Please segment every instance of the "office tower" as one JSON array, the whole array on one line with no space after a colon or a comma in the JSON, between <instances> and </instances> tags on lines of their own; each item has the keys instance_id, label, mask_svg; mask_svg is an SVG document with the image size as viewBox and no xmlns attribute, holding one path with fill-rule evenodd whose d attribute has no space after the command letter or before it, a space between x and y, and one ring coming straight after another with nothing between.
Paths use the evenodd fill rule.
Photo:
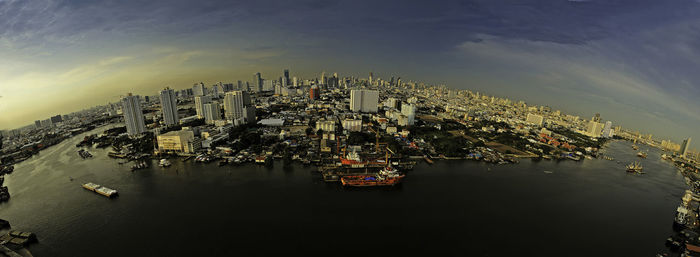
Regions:
<instances>
[{"instance_id":1,"label":"office tower","mask_svg":"<svg viewBox=\"0 0 700 257\"><path fill-rule=\"evenodd\" d=\"M174 90L167 88L163 89L165 90L160 91L160 99L162 112L164 121L167 126L178 124L179 120L177 105L177 101Z\"/></svg>"},{"instance_id":2,"label":"office tower","mask_svg":"<svg viewBox=\"0 0 700 257\"><path fill-rule=\"evenodd\" d=\"M370 72L369 75L369 83L372 84L373 82L373 72Z\"/></svg>"},{"instance_id":3,"label":"office tower","mask_svg":"<svg viewBox=\"0 0 700 257\"><path fill-rule=\"evenodd\" d=\"M680 148L680 155L683 157L687 157L688 152L691 141L691 138L688 138L684 140Z\"/></svg>"},{"instance_id":4,"label":"office tower","mask_svg":"<svg viewBox=\"0 0 700 257\"><path fill-rule=\"evenodd\" d=\"M127 130L128 135L134 135L142 133L146 131L145 127L144 116L140 104L139 96L130 93L126 96L122 97L121 102L123 115Z\"/></svg>"},{"instance_id":5,"label":"office tower","mask_svg":"<svg viewBox=\"0 0 700 257\"><path fill-rule=\"evenodd\" d=\"M53 122L52 124L51 119L44 119L46 120L41 120L41 126L44 127L51 127L53 126Z\"/></svg>"},{"instance_id":6,"label":"office tower","mask_svg":"<svg viewBox=\"0 0 700 257\"><path fill-rule=\"evenodd\" d=\"M607 120L603 128L602 137L607 138L611 138L613 135L614 130L612 128L612 122Z\"/></svg>"},{"instance_id":7,"label":"office tower","mask_svg":"<svg viewBox=\"0 0 700 257\"><path fill-rule=\"evenodd\" d=\"M256 92L261 92L262 90L263 85L263 81L261 77L261 72L260 74L259 72L254 74L254 77L252 82L251 85L252 86L251 91Z\"/></svg>"},{"instance_id":8,"label":"office tower","mask_svg":"<svg viewBox=\"0 0 700 257\"><path fill-rule=\"evenodd\" d=\"M351 90L350 109L354 112L364 112L375 113L377 112L377 108L379 96L379 92L376 90Z\"/></svg>"},{"instance_id":9,"label":"office tower","mask_svg":"<svg viewBox=\"0 0 700 257\"><path fill-rule=\"evenodd\" d=\"M201 96L206 95L206 90L203 83L201 81L200 83L196 83L194 84L192 89L194 97L195 96Z\"/></svg>"},{"instance_id":10,"label":"office tower","mask_svg":"<svg viewBox=\"0 0 700 257\"><path fill-rule=\"evenodd\" d=\"M263 85L261 91L267 92L270 91L274 91L274 87L275 81L273 80L263 80Z\"/></svg>"},{"instance_id":11,"label":"office tower","mask_svg":"<svg viewBox=\"0 0 700 257\"><path fill-rule=\"evenodd\" d=\"M527 123L532 124L537 126L541 126L543 125L544 117L540 115L530 113L527 115L526 122Z\"/></svg>"},{"instance_id":12,"label":"office tower","mask_svg":"<svg viewBox=\"0 0 700 257\"><path fill-rule=\"evenodd\" d=\"M211 102L213 103L208 103L203 105L205 122L208 124L211 124L215 122L213 121L219 120L221 119L221 115L220 108L219 104L216 102Z\"/></svg>"},{"instance_id":13,"label":"office tower","mask_svg":"<svg viewBox=\"0 0 700 257\"><path fill-rule=\"evenodd\" d=\"M292 81L292 85L295 87L296 87L300 84L298 83L299 81L297 77L293 77Z\"/></svg>"},{"instance_id":14,"label":"office tower","mask_svg":"<svg viewBox=\"0 0 700 257\"><path fill-rule=\"evenodd\" d=\"M281 85L285 86L289 85L290 78L289 73L289 69L285 69L284 72L284 80L283 80L285 83Z\"/></svg>"},{"instance_id":15,"label":"office tower","mask_svg":"<svg viewBox=\"0 0 700 257\"><path fill-rule=\"evenodd\" d=\"M319 99L320 94L320 90L318 86L317 85L313 85L310 89L310 98L311 100L315 100Z\"/></svg>"},{"instance_id":16,"label":"office tower","mask_svg":"<svg viewBox=\"0 0 700 257\"><path fill-rule=\"evenodd\" d=\"M230 91L234 90L234 84L230 83L226 83L228 84L224 84L222 89L224 93Z\"/></svg>"},{"instance_id":17,"label":"office tower","mask_svg":"<svg viewBox=\"0 0 700 257\"><path fill-rule=\"evenodd\" d=\"M227 120L234 120L240 118L245 118L246 114L244 108L251 106L250 97L247 92L243 91L233 91L225 94L224 100L224 113Z\"/></svg>"},{"instance_id":18,"label":"office tower","mask_svg":"<svg viewBox=\"0 0 700 257\"><path fill-rule=\"evenodd\" d=\"M414 105L408 104L402 104L401 107L401 113L407 118L406 125L413 125L415 120L415 116L416 108Z\"/></svg>"},{"instance_id":19,"label":"office tower","mask_svg":"<svg viewBox=\"0 0 700 257\"><path fill-rule=\"evenodd\" d=\"M41 126L41 122L40 120L36 120L35 122L35 126L37 129L43 127Z\"/></svg>"},{"instance_id":20,"label":"office tower","mask_svg":"<svg viewBox=\"0 0 700 257\"><path fill-rule=\"evenodd\" d=\"M243 88L244 86L242 82L243 81L238 80L237 83L237 88L236 86L235 90L247 90L247 88L243 89L245 88ZM245 86L247 87L247 85Z\"/></svg>"},{"instance_id":21,"label":"office tower","mask_svg":"<svg viewBox=\"0 0 700 257\"><path fill-rule=\"evenodd\" d=\"M195 99L195 104L196 114L199 119L201 119L205 117L204 110L204 104L211 102L211 96L196 96Z\"/></svg>"},{"instance_id":22,"label":"office tower","mask_svg":"<svg viewBox=\"0 0 700 257\"><path fill-rule=\"evenodd\" d=\"M327 81L327 79L325 75L325 71L321 73L321 77L319 83L319 84L324 85L326 85Z\"/></svg>"},{"instance_id":23,"label":"office tower","mask_svg":"<svg viewBox=\"0 0 700 257\"><path fill-rule=\"evenodd\" d=\"M212 86L211 94L214 98L218 98L220 93L223 93L223 87L221 82L217 82L219 83Z\"/></svg>"}]
</instances>

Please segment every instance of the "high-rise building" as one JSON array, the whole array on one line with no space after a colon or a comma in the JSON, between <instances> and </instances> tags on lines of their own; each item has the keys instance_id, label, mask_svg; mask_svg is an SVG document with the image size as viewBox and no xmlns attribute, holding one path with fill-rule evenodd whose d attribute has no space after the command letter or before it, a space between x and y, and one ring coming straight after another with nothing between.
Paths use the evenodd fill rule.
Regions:
<instances>
[{"instance_id":1,"label":"high-rise building","mask_svg":"<svg viewBox=\"0 0 700 257\"><path fill-rule=\"evenodd\" d=\"M603 124L595 121L591 120L588 125L586 132L590 137L600 137L602 133L603 129Z\"/></svg>"},{"instance_id":2,"label":"high-rise building","mask_svg":"<svg viewBox=\"0 0 700 257\"><path fill-rule=\"evenodd\" d=\"M196 96L195 99L195 106L196 114L199 119L205 118L204 109L204 104L211 102L211 96Z\"/></svg>"},{"instance_id":3,"label":"high-rise building","mask_svg":"<svg viewBox=\"0 0 700 257\"><path fill-rule=\"evenodd\" d=\"M614 131L612 128L612 122L607 120L603 128L602 137L606 138L610 138L613 137Z\"/></svg>"},{"instance_id":4,"label":"high-rise building","mask_svg":"<svg viewBox=\"0 0 700 257\"><path fill-rule=\"evenodd\" d=\"M594 117L593 116L592 121L596 122L600 122L601 120L600 113L596 113Z\"/></svg>"},{"instance_id":5,"label":"high-rise building","mask_svg":"<svg viewBox=\"0 0 700 257\"><path fill-rule=\"evenodd\" d=\"M416 108L414 105L404 103L404 104L401 105L401 112L406 118L406 125L413 125L415 120L415 116Z\"/></svg>"},{"instance_id":6,"label":"high-rise building","mask_svg":"<svg viewBox=\"0 0 700 257\"><path fill-rule=\"evenodd\" d=\"M261 73L257 72L259 73L255 73L254 76L253 80L251 84L251 91L256 92L261 92L262 90L263 85L263 81L261 77Z\"/></svg>"},{"instance_id":7,"label":"high-rise building","mask_svg":"<svg viewBox=\"0 0 700 257\"><path fill-rule=\"evenodd\" d=\"M320 90L318 86L317 85L313 85L310 89L310 99L313 100L318 100L320 95Z\"/></svg>"},{"instance_id":8,"label":"high-rise building","mask_svg":"<svg viewBox=\"0 0 700 257\"><path fill-rule=\"evenodd\" d=\"M40 120L36 120L35 122L35 126L37 129L43 127L41 126L41 122Z\"/></svg>"},{"instance_id":9,"label":"high-rise building","mask_svg":"<svg viewBox=\"0 0 700 257\"><path fill-rule=\"evenodd\" d=\"M361 112L376 113L378 107L379 92L376 90L351 90L350 109L354 112Z\"/></svg>"},{"instance_id":10,"label":"high-rise building","mask_svg":"<svg viewBox=\"0 0 700 257\"><path fill-rule=\"evenodd\" d=\"M369 75L369 83L372 84L373 82L373 72L370 72Z\"/></svg>"},{"instance_id":11,"label":"high-rise building","mask_svg":"<svg viewBox=\"0 0 700 257\"><path fill-rule=\"evenodd\" d=\"M121 102L123 115L127 130L128 135L134 135L142 133L146 131L143 113L141 107L139 97L138 95L133 95L130 93L126 96L122 97Z\"/></svg>"},{"instance_id":12,"label":"high-rise building","mask_svg":"<svg viewBox=\"0 0 700 257\"><path fill-rule=\"evenodd\" d=\"M687 157L688 152L691 141L691 138L686 138L681 145L680 150L680 155L683 157Z\"/></svg>"},{"instance_id":13,"label":"high-rise building","mask_svg":"<svg viewBox=\"0 0 700 257\"><path fill-rule=\"evenodd\" d=\"M286 82L282 85L284 86L288 86L289 85L290 77L289 73L289 69L285 69L284 72L284 82Z\"/></svg>"},{"instance_id":14,"label":"high-rise building","mask_svg":"<svg viewBox=\"0 0 700 257\"><path fill-rule=\"evenodd\" d=\"M168 88L163 89L165 90L160 91L160 96L161 108L163 116L164 123L168 126L174 125L179 122L179 118L177 106L177 101L174 90Z\"/></svg>"},{"instance_id":15,"label":"high-rise building","mask_svg":"<svg viewBox=\"0 0 700 257\"><path fill-rule=\"evenodd\" d=\"M227 120L235 120L241 118L246 118L247 114L245 107L251 107L250 97L247 92L243 91L233 91L225 94L224 100L224 113Z\"/></svg>"},{"instance_id":16,"label":"high-rise building","mask_svg":"<svg viewBox=\"0 0 700 257\"><path fill-rule=\"evenodd\" d=\"M192 89L194 97L195 96L202 96L206 95L206 89L203 83L201 82L199 83L195 83Z\"/></svg>"},{"instance_id":17,"label":"high-rise building","mask_svg":"<svg viewBox=\"0 0 700 257\"><path fill-rule=\"evenodd\" d=\"M211 124L218 120L222 119L221 118L220 105L216 102L211 102L213 103L208 103L203 106L204 111L204 115L205 121L207 124Z\"/></svg>"}]
</instances>

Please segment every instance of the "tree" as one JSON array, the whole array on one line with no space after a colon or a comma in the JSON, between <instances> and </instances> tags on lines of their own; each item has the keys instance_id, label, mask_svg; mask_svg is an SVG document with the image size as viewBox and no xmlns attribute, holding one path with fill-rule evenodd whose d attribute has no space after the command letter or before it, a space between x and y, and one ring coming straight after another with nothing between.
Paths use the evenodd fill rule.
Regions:
<instances>
[{"instance_id":1,"label":"tree","mask_svg":"<svg viewBox=\"0 0 700 257\"><path fill-rule=\"evenodd\" d=\"M317 129L316 135L318 136L322 136L323 132L322 128L321 130L320 128L318 131Z\"/></svg>"}]
</instances>

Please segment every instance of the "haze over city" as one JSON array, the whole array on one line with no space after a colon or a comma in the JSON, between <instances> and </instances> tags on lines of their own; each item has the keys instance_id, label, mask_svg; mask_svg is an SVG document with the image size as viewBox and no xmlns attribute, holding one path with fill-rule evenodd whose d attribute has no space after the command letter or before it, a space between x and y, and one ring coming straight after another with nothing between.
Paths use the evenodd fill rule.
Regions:
<instances>
[{"instance_id":1,"label":"haze over city","mask_svg":"<svg viewBox=\"0 0 700 257\"><path fill-rule=\"evenodd\" d=\"M343 76L366 77L370 70L385 80L392 76L460 89L467 89L542 105L584 117L599 113L616 124L680 142L685 137L700 138L697 128L700 124L700 73L696 72L700 57L700 2L693 1L523 1L507 6L495 1L446 1L441 3L392 1L132 1L126 3L109 1L22 1L2 0L0 6L0 129L11 129L30 124L36 120L116 101L127 92L147 94L164 87L184 88L201 81L207 84L240 80L249 81L255 71L273 79L284 68L290 68L295 75L304 78L318 77L321 71L338 72Z\"/></svg>"}]
</instances>

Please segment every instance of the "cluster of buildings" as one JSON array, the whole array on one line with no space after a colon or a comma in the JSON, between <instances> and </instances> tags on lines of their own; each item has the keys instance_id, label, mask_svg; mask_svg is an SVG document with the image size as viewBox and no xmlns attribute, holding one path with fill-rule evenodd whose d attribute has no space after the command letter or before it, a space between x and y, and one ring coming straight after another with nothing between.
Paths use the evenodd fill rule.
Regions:
<instances>
[{"instance_id":1,"label":"cluster of buildings","mask_svg":"<svg viewBox=\"0 0 700 257\"><path fill-rule=\"evenodd\" d=\"M300 141L309 134L317 135L320 144L330 145L339 136L345 136L352 132L369 132L405 138L409 128L419 123L441 129L442 124L433 120L458 122L480 135L494 135L507 134L519 137L527 143L520 150L537 153L545 145L569 152L582 145L581 138L587 138L594 141L601 138L620 137L675 151L689 158L698 158L697 154L689 150L690 138L681 145L665 140L658 142L651 137L617 127L610 121L603 121L599 113L588 120L543 106L528 105L524 102L484 95L477 92L447 88L443 85L436 86L392 77L386 81L370 73L367 79L354 77L341 77L336 73L329 75L322 73L320 78L306 79L291 76L286 68L278 78L264 79L261 73L254 73L251 81L221 82L209 85L200 82L183 89L165 88L153 96L138 96L130 93L122 97L118 103L112 103L75 114L61 115L38 121L32 127L4 132L5 148L16 148L18 144L30 142L28 135L54 132L59 133L92 120L103 118L122 118L129 136L138 137L149 131L155 135L158 143L156 152L188 154L210 150L217 146L233 143L228 137L229 132L236 127L256 124L263 135ZM487 137L479 136L472 140L488 141ZM507 124L507 127L493 127L494 123ZM417 142L408 142L404 140L403 144L415 146Z\"/></svg>"}]
</instances>

